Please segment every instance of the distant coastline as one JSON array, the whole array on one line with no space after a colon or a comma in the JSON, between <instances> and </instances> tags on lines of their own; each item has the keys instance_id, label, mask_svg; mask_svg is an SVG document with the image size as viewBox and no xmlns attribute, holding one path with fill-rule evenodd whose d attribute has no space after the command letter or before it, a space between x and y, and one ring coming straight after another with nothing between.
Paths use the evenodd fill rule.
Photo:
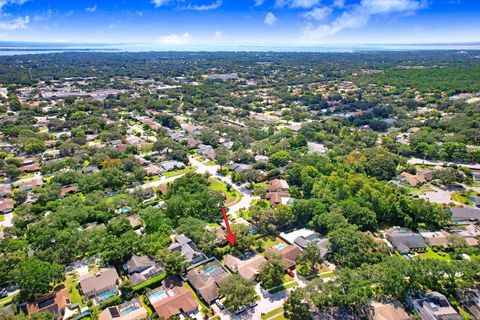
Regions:
<instances>
[{"instance_id":1,"label":"distant coastline","mask_svg":"<svg viewBox=\"0 0 480 320\"><path fill-rule=\"evenodd\" d=\"M480 50L480 42L460 43L428 43L398 44L347 44L312 46L293 46L241 45L167 45L136 43L121 44L107 43L50 43L18 42L0 42L0 56L31 54L60 53L71 52L131 52L174 51L192 51L215 52L219 51L258 52L346 52L385 51L405 51L428 50Z\"/></svg>"}]
</instances>

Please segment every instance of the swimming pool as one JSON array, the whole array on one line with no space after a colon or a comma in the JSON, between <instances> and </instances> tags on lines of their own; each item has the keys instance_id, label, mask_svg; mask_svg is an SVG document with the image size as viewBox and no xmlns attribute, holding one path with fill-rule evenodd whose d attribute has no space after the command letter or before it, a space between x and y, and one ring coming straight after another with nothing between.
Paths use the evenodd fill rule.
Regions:
<instances>
[{"instance_id":1,"label":"swimming pool","mask_svg":"<svg viewBox=\"0 0 480 320\"><path fill-rule=\"evenodd\" d=\"M98 294L98 299L101 301L105 300L112 297L116 295L118 293L115 291L110 291L108 292L103 293L99 295Z\"/></svg>"},{"instance_id":2,"label":"swimming pool","mask_svg":"<svg viewBox=\"0 0 480 320\"><path fill-rule=\"evenodd\" d=\"M210 273L218 269L218 266L214 265L213 265L209 267L204 270L206 273Z\"/></svg>"},{"instance_id":3,"label":"swimming pool","mask_svg":"<svg viewBox=\"0 0 480 320\"><path fill-rule=\"evenodd\" d=\"M160 300L165 299L163 298L167 297L167 293L164 291L158 291L151 295L149 295L149 300L150 298L151 303L153 303Z\"/></svg>"},{"instance_id":4,"label":"swimming pool","mask_svg":"<svg viewBox=\"0 0 480 320\"><path fill-rule=\"evenodd\" d=\"M285 248L286 246L287 245L282 243L280 244L279 244L273 247L275 248L275 249L280 251L281 250Z\"/></svg>"},{"instance_id":5,"label":"swimming pool","mask_svg":"<svg viewBox=\"0 0 480 320\"><path fill-rule=\"evenodd\" d=\"M131 305L121 311L123 317L124 316L125 316L139 309L140 308L134 305Z\"/></svg>"}]
</instances>

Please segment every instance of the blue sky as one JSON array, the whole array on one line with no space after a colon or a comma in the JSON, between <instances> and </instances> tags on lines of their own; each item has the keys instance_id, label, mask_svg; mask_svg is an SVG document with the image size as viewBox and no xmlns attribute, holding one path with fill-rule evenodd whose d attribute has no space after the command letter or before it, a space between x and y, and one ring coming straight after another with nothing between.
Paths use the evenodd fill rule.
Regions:
<instances>
[{"instance_id":1,"label":"blue sky","mask_svg":"<svg viewBox=\"0 0 480 320\"><path fill-rule=\"evenodd\" d=\"M304 45L345 44L469 42L480 41L480 0L122 0L0 0L0 41L72 42L151 43L162 45Z\"/></svg>"}]
</instances>

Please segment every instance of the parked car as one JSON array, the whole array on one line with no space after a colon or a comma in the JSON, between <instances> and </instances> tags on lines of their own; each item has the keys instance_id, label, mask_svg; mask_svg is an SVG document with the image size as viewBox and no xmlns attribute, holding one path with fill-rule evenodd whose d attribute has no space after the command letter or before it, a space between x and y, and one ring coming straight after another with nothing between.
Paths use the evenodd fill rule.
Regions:
<instances>
[{"instance_id":1,"label":"parked car","mask_svg":"<svg viewBox=\"0 0 480 320\"><path fill-rule=\"evenodd\" d=\"M246 307L243 306L241 307L234 312L236 315L241 314L243 312L247 310Z\"/></svg>"},{"instance_id":2,"label":"parked car","mask_svg":"<svg viewBox=\"0 0 480 320\"><path fill-rule=\"evenodd\" d=\"M222 302L218 299L215 301L215 304L220 308L218 309L223 310L224 308L224 306Z\"/></svg>"},{"instance_id":3,"label":"parked car","mask_svg":"<svg viewBox=\"0 0 480 320\"><path fill-rule=\"evenodd\" d=\"M8 297L7 296L8 294L6 290L0 290L0 298Z\"/></svg>"},{"instance_id":4,"label":"parked car","mask_svg":"<svg viewBox=\"0 0 480 320\"><path fill-rule=\"evenodd\" d=\"M294 276L295 278L295 276L292 270L291 269L287 269L287 271L286 271L289 276L293 278Z\"/></svg>"},{"instance_id":5,"label":"parked car","mask_svg":"<svg viewBox=\"0 0 480 320\"><path fill-rule=\"evenodd\" d=\"M259 304L255 301L249 304L249 308L252 308L257 306Z\"/></svg>"}]
</instances>

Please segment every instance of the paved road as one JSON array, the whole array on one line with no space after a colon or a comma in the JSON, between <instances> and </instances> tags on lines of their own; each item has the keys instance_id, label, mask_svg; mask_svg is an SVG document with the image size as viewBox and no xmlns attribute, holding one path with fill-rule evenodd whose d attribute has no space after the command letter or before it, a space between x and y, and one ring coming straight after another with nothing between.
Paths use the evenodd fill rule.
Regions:
<instances>
[{"instance_id":1,"label":"paved road","mask_svg":"<svg viewBox=\"0 0 480 320\"><path fill-rule=\"evenodd\" d=\"M411 158L407 160L409 164L417 165L421 165L421 164L425 165L436 166L438 165L443 166L455 165L476 170L480 170L480 164L473 164L457 163L451 162L435 161L425 160L417 158Z\"/></svg>"},{"instance_id":2,"label":"paved road","mask_svg":"<svg viewBox=\"0 0 480 320\"><path fill-rule=\"evenodd\" d=\"M0 222L0 226L3 227L12 227L13 225L12 221L13 215L13 213L9 213L4 215L4 220Z\"/></svg>"}]
</instances>

